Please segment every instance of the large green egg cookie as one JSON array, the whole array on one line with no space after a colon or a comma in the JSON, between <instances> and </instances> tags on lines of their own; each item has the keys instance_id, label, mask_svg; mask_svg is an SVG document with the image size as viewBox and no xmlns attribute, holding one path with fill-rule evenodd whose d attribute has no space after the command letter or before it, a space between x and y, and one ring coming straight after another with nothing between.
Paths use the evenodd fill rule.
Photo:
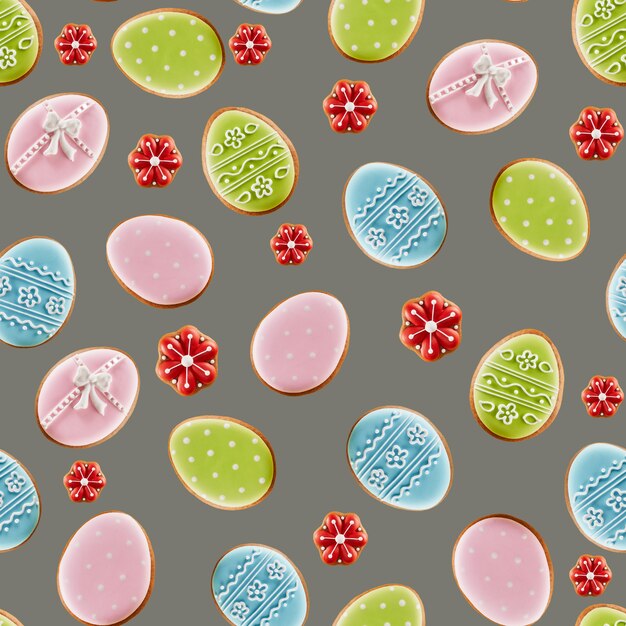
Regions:
<instances>
[{"instance_id":1,"label":"large green egg cookie","mask_svg":"<svg viewBox=\"0 0 626 626\"><path fill-rule=\"evenodd\" d=\"M203 91L211 86L220 76L224 63L224 49L219 35L210 23L201 15L183 9L162 9L137 15L120 26L114 35L111 44L114 60L122 72L133 82L146 91L166 97L188 97Z\"/></svg>"},{"instance_id":2,"label":"large green egg cookie","mask_svg":"<svg viewBox=\"0 0 626 626\"><path fill-rule=\"evenodd\" d=\"M21 622L20 622L14 617L2 610L0 610L0 626L22 626Z\"/></svg>"},{"instance_id":3,"label":"large green egg cookie","mask_svg":"<svg viewBox=\"0 0 626 626\"><path fill-rule=\"evenodd\" d=\"M171 432L169 444L170 459L177 475L186 488L203 502L222 509L239 509L251 507L266 497L273 487L275 472L275 465L273 453L268 443L260 433L245 423L222 417L197 417L182 422Z\"/></svg>"},{"instance_id":4,"label":"large green egg cookie","mask_svg":"<svg viewBox=\"0 0 626 626\"><path fill-rule=\"evenodd\" d=\"M533 256L552 261L564 261L572 259L579 255L587 245L589 234L589 218L584 197L568 174L550 162L533 159L524 159L506 166L497 177L492 190L491 204L492 218L501 232L512 245Z\"/></svg>"},{"instance_id":5,"label":"large green egg cookie","mask_svg":"<svg viewBox=\"0 0 626 626\"><path fill-rule=\"evenodd\" d=\"M329 19L329 27L332 40L337 49L348 58L363 62L376 62L383 61L400 53L412 40L420 25L425 0L333 0L330 8Z\"/></svg>"},{"instance_id":6,"label":"large green egg cookie","mask_svg":"<svg viewBox=\"0 0 626 626\"><path fill-rule=\"evenodd\" d=\"M626 623L626 609L615 605L595 605L585 609L576 622L576 626L624 626Z\"/></svg>"},{"instance_id":7,"label":"large green egg cookie","mask_svg":"<svg viewBox=\"0 0 626 626\"><path fill-rule=\"evenodd\" d=\"M562 365L556 348L546 336L535 330L523 330L505 338L488 351L479 364L472 381L470 400L475 417L486 431L498 438L515 441L536 435L548 427L556 416L560 407L562 395Z\"/></svg>"},{"instance_id":8,"label":"large green egg cookie","mask_svg":"<svg viewBox=\"0 0 626 626\"><path fill-rule=\"evenodd\" d=\"M41 26L37 17L28 4L20 0L0 0L0 86L7 85L21 80L31 72L38 60L41 50Z\"/></svg>"}]
</instances>

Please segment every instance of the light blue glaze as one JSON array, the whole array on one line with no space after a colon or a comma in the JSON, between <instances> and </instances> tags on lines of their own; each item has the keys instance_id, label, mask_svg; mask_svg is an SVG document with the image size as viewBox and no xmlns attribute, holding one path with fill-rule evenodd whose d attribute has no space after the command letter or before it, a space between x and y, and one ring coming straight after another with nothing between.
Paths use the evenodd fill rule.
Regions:
<instances>
[{"instance_id":1,"label":"light blue glaze","mask_svg":"<svg viewBox=\"0 0 626 626\"><path fill-rule=\"evenodd\" d=\"M346 187L344 199L344 210L348 227L359 246L373 260L390 266L405 268L418 266L430 260L442 246L447 232L447 222L445 210L434 190L423 180L411 171L396 165L375 162L364 165L353 174Z\"/></svg>"},{"instance_id":2,"label":"light blue glaze","mask_svg":"<svg viewBox=\"0 0 626 626\"><path fill-rule=\"evenodd\" d=\"M75 295L74 273L72 263L68 253L62 245L53 240L45 238L31 238L18 243L5 252L0 259L0 340L11 345L21 347L31 347L39 345L50 339L63 325L70 313Z\"/></svg>"},{"instance_id":3,"label":"light blue glaze","mask_svg":"<svg viewBox=\"0 0 626 626\"><path fill-rule=\"evenodd\" d=\"M298 572L285 556L277 550L264 546L249 545L235 548L225 555L218 563L212 577L212 592L218 606L227 619L237 626L301 626L305 622L308 610L308 602L304 584Z\"/></svg>"},{"instance_id":4,"label":"light blue glaze","mask_svg":"<svg viewBox=\"0 0 626 626\"><path fill-rule=\"evenodd\" d=\"M615 270L611 278L607 292L607 306L610 318L617 332L626 340L626 259L623 259Z\"/></svg>"},{"instance_id":5,"label":"light blue glaze","mask_svg":"<svg viewBox=\"0 0 626 626\"><path fill-rule=\"evenodd\" d=\"M0 451L0 551L12 550L27 541L36 528L39 520L40 508L38 493L32 480L22 465L15 459L5 452Z\"/></svg>"},{"instance_id":6,"label":"light blue glaze","mask_svg":"<svg viewBox=\"0 0 626 626\"><path fill-rule=\"evenodd\" d=\"M417 413L397 407L383 407L368 413L353 428L348 441L348 456L351 467L357 479L371 495L389 505L408 510L427 510L439 504L447 494L452 478L452 468L447 449L440 436L429 421Z\"/></svg>"},{"instance_id":7,"label":"light blue glaze","mask_svg":"<svg viewBox=\"0 0 626 626\"><path fill-rule=\"evenodd\" d=\"M287 13L295 9L300 4L302 0L235 0L244 6L258 11L270 14L282 14Z\"/></svg>"},{"instance_id":8,"label":"light blue glaze","mask_svg":"<svg viewBox=\"0 0 626 626\"><path fill-rule=\"evenodd\" d=\"M587 538L603 547L619 551L626 551L626 449L606 443L595 443L584 448L572 461L567 478L567 487L570 509L580 530Z\"/></svg>"}]
</instances>

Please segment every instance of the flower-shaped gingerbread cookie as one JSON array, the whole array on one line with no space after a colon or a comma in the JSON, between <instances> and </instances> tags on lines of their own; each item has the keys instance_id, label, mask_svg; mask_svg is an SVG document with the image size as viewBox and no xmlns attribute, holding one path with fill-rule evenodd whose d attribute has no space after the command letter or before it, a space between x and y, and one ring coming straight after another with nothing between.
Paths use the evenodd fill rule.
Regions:
<instances>
[{"instance_id":1,"label":"flower-shaped gingerbread cookie","mask_svg":"<svg viewBox=\"0 0 626 626\"><path fill-rule=\"evenodd\" d=\"M604 558L600 556L583 555L579 559L576 564L570 571L569 576L577 594L581 596L598 596L603 594L607 586L612 579L612 572Z\"/></svg>"},{"instance_id":2,"label":"flower-shaped gingerbread cookie","mask_svg":"<svg viewBox=\"0 0 626 626\"><path fill-rule=\"evenodd\" d=\"M600 109L589 107L582 111L578 119L570 128L570 136L580 157L585 160L605 160L612 157L617 147L624 137L624 130L614 110L607 108Z\"/></svg>"},{"instance_id":3,"label":"flower-shaped gingerbread cookie","mask_svg":"<svg viewBox=\"0 0 626 626\"><path fill-rule=\"evenodd\" d=\"M59 56L61 62L66 65L84 65L89 62L93 53L97 47L97 41L88 25L68 24L63 27L59 36L55 39L54 44Z\"/></svg>"},{"instance_id":4,"label":"flower-shaped gingerbread cookie","mask_svg":"<svg viewBox=\"0 0 626 626\"><path fill-rule=\"evenodd\" d=\"M323 107L333 130L339 133L360 133L366 129L377 110L377 103L368 84L362 81L354 82L347 80L342 80L336 83L331 93L323 102Z\"/></svg>"},{"instance_id":5,"label":"flower-shaped gingerbread cookie","mask_svg":"<svg viewBox=\"0 0 626 626\"><path fill-rule=\"evenodd\" d=\"M345 513L331 512L325 518L322 524L314 533L313 540L320 552L320 556L323 562L329 565L350 565L357 561L363 548L367 545L368 535L361 523L360 517L353 513Z\"/></svg>"},{"instance_id":6,"label":"flower-shaped gingerbread cookie","mask_svg":"<svg viewBox=\"0 0 626 626\"><path fill-rule=\"evenodd\" d=\"M592 417L613 417L624 399L624 394L620 387L617 379L613 377L594 376L589 382L588 386L581 392L581 397L589 415Z\"/></svg>"},{"instance_id":7,"label":"flower-shaped gingerbread cookie","mask_svg":"<svg viewBox=\"0 0 626 626\"><path fill-rule=\"evenodd\" d=\"M102 490L106 485L106 479L98 463L94 462L77 461L72 466L69 472L65 476L63 481L69 496L73 502L92 502L98 499Z\"/></svg>"},{"instance_id":8,"label":"flower-shaped gingerbread cookie","mask_svg":"<svg viewBox=\"0 0 626 626\"><path fill-rule=\"evenodd\" d=\"M135 176L136 182L143 187L165 187L172 183L179 169L183 163L183 159L172 137L148 134L142 136L134 150L129 154L128 163Z\"/></svg>"},{"instance_id":9,"label":"flower-shaped gingerbread cookie","mask_svg":"<svg viewBox=\"0 0 626 626\"><path fill-rule=\"evenodd\" d=\"M272 46L272 42L263 26L259 25L242 24L237 30L235 34L229 41L229 46L234 56L235 61L240 65L257 65L262 63Z\"/></svg>"},{"instance_id":10,"label":"flower-shaped gingerbread cookie","mask_svg":"<svg viewBox=\"0 0 626 626\"><path fill-rule=\"evenodd\" d=\"M300 224L282 224L278 230L276 235L270 240L271 247L275 254L276 261L282 265L299 265L306 261L309 253L313 247L313 242L306 227Z\"/></svg>"}]
</instances>

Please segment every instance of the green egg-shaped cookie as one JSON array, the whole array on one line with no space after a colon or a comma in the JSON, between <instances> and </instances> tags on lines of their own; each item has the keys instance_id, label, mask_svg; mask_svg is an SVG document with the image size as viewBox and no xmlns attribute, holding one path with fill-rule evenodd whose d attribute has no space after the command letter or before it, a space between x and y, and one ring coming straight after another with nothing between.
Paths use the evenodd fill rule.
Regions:
<instances>
[{"instance_id":1,"label":"green egg-shaped cookie","mask_svg":"<svg viewBox=\"0 0 626 626\"><path fill-rule=\"evenodd\" d=\"M0 626L22 626L22 623L8 613L0 609Z\"/></svg>"},{"instance_id":2,"label":"green egg-shaped cookie","mask_svg":"<svg viewBox=\"0 0 626 626\"><path fill-rule=\"evenodd\" d=\"M474 415L481 426L492 435L503 440L518 441L537 435L548 427L556 416L560 407L563 391L563 372L560 357L556 348L547 336L536 330L523 330L506 337L488 351L478 365L471 383L470 401Z\"/></svg>"},{"instance_id":3,"label":"green egg-shaped cookie","mask_svg":"<svg viewBox=\"0 0 626 626\"><path fill-rule=\"evenodd\" d=\"M0 0L0 87L15 83L26 77L34 68L40 56L42 44L42 32L41 25L36 15L29 5L22 0Z\"/></svg>"},{"instance_id":4,"label":"green egg-shaped cookie","mask_svg":"<svg viewBox=\"0 0 626 626\"><path fill-rule=\"evenodd\" d=\"M551 261L566 261L577 257L586 247L589 236L589 219L586 203L581 191L571 177L559 167L550 162L536 159L523 159L507 165L498 175L492 188L491 201L492 219L505 238L514 246L532 256Z\"/></svg>"},{"instance_id":5,"label":"green egg-shaped cookie","mask_svg":"<svg viewBox=\"0 0 626 626\"><path fill-rule=\"evenodd\" d=\"M354 60L364 62L378 62L387 60L403 51L411 42L420 26L424 7L424 0L332 0L329 15L329 31L335 47L344 55Z\"/></svg>"},{"instance_id":6,"label":"green egg-shaped cookie","mask_svg":"<svg viewBox=\"0 0 626 626\"><path fill-rule=\"evenodd\" d=\"M117 65L127 78L144 90L165 97L190 97L207 89L220 77L225 61L223 44L212 24L199 14L183 9L160 9L135 16L120 26L113 36L111 44L112 54Z\"/></svg>"},{"instance_id":7,"label":"green egg-shaped cookie","mask_svg":"<svg viewBox=\"0 0 626 626\"><path fill-rule=\"evenodd\" d=\"M176 426L170 435L169 446L170 459L178 477L186 488L200 500L214 507L233 510L246 508L256 505L267 496L273 487L275 475L275 463L273 451L263 435L250 426L232 418L211 416L188 419Z\"/></svg>"},{"instance_id":8,"label":"green egg-shaped cookie","mask_svg":"<svg viewBox=\"0 0 626 626\"><path fill-rule=\"evenodd\" d=\"M616 605L603 604L599 604L588 607L582 612L577 621L575 626L624 626L626 623L626 609Z\"/></svg>"}]
</instances>

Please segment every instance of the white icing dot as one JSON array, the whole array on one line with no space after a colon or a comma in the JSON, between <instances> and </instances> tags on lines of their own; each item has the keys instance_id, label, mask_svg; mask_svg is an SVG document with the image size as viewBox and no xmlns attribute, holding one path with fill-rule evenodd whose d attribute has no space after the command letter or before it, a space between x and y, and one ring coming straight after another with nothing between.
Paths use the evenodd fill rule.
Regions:
<instances>
[{"instance_id":1,"label":"white icing dot","mask_svg":"<svg viewBox=\"0 0 626 626\"><path fill-rule=\"evenodd\" d=\"M169 35L173 37L176 35L176 31L172 29L169 31Z\"/></svg>"},{"instance_id":2,"label":"white icing dot","mask_svg":"<svg viewBox=\"0 0 626 626\"><path fill-rule=\"evenodd\" d=\"M125 48L128 49L132 48L132 42L126 42L125 44Z\"/></svg>"}]
</instances>

